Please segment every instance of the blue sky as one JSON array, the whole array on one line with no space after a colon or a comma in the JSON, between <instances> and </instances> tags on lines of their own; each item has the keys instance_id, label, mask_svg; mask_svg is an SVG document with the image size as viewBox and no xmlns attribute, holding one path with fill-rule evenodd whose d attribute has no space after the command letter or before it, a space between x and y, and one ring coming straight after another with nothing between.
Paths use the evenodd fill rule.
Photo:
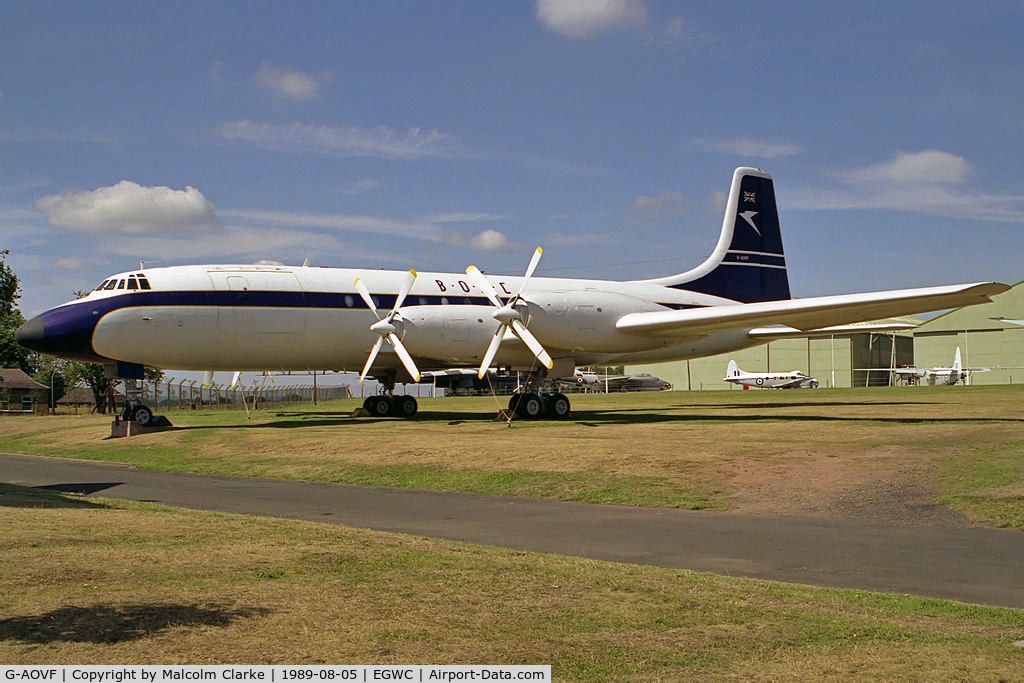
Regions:
<instances>
[{"instance_id":1,"label":"blue sky","mask_svg":"<svg viewBox=\"0 0 1024 683\"><path fill-rule=\"evenodd\" d=\"M1024 5L1013 3L694 3L654 0L499 2L350 1L339 3L14 2L0 23L0 245L23 284L22 311L31 316L138 264L251 263L261 259L329 266L462 271L472 263L492 273L522 273L535 245L546 249L537 274L632 279L672 274L700 264L717 241L724 195L736 165L758 166L774 175L793 294L807 296L986 280L1024 280L1024 158Z\"/></svg>"}]
</instances>

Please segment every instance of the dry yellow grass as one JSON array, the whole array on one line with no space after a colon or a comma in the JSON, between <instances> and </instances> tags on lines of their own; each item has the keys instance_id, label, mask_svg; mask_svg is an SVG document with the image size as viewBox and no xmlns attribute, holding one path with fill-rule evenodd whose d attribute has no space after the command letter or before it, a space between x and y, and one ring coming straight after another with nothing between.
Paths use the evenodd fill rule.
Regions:
<instances>
[{"instance_id":1,"label":"dry yellow grass","mask_svg":"<svg viewBox=\"0 0 1024 683\"><path fill-rule=\"evenodd\" d=\"M1024 677L1024 653L1010 644L1024 635L1024 613L1012 610L963 606L941 601L849 591L831 591L677 571L523 553L332 526L161 508L142 504L91 501L0 486L0 663L551 663L557 680L804 679L1019 679Z\"/></svg>"}]
</instances>

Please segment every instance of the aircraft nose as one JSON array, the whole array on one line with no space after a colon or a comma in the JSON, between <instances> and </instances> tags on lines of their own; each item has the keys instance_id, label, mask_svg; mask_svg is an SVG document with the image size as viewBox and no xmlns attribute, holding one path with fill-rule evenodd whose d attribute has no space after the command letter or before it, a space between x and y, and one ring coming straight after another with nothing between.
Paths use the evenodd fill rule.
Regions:
<instances>
[{"instance_id":1,"label":"aircraft nose","mask_svg":"<svg viewBox=\"0 0 1024 683\"><path fill-rule=\"evenodd\" d=\"M91 363L102 363L108 360L97 355L92 348L91 339L99 316L99 309L92 306L65 305L43 313L31 319L15 331L15 341L22 346L36 352L57 357Z\"/></svg>"},{"instance_id":2,"label":"aircraft nose","mask_svg":"<svg viewBox=\"0 0 1024 683\"><path fill-rule=\"evenodd\" d=\"M46 339L45 326L41 316L36 316L25 323L15 331L15 341L20 345L33 351L42 352L46 345Z\"/></svg>"}]
</instances>

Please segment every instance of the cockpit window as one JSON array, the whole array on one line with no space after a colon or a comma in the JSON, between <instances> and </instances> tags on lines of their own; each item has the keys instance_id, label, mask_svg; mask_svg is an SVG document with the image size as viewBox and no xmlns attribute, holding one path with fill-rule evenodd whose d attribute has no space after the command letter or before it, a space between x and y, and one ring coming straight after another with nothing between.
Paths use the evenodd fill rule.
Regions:
<instances>
[{"instance_id":1,"label":"cockpit window","mask_svg":"<svg viewBox=\"0 0 1024 683\"><path fill-rule=\"evenodd\" d=\"M107 285L109 281L108 280L104 280L99 286L94 289L94 291L99 291L103 289Z\"/></svg>"},{"instance_id":2,"label":"cockpit window","mask_svg":"<svg viewBox=\"0 0 1024 683\"><path fill-rule=\"evenodd\" d=\"M107 290L112 290L116 287L117 281L116 279L112 279L107 282L107 283L104 289Z\"/></svg>"},{"instance_id":3,"label":"cockpit window","mask_svg":"<svg viewBox=\"0 0 1024 683\"><path fill-rule=\"evenodd\" d=\"M138 278L138 282L141 290L151 290L151 286L147 279L140 275Z\"/></svg>"},{"instance_id":4,"label":"cockpit window","mask_svg":"<svg viewBox=\"0 0 1024 683\"><path fill-rule=\"evenodd\" d=\"M125 281L126 280L122 279L121 280L120 279L116 288L120 290L125 288Z\"/></svg>"},{"instance_id":5,"label":"cockpit window","mask_svg":"<svg viewBox=\"0 0 1024 683\"><path fill-rule=\"evenodd\" d=\"M127 280L127 289L132 290L137 290L138 286L137 282L134 276L130 276Z\"/></svg>"}]
</instances>

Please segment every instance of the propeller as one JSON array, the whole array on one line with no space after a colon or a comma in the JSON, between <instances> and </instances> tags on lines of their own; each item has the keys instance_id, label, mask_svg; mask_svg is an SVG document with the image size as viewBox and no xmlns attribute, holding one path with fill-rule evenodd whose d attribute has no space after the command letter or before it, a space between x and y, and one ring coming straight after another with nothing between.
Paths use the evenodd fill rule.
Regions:
<instances>
[{"instance_id":1,"label":"propeller","mask_svg":"<svg viewBox=\"0 0 1024 683\"><path fill-rule=\"evenodd\" d=\"M394 322L395 318L401 316L398 311L412 287L417 275L416 270L410 270L399 292L392 310L382 319L378 312L377 307L369 291L361 279L357 278L354 284L363 300L379 320L369 328L379 336L361 373L359 382L363 382L385 341L391 345L405 368L417 383L420 378L420 374L412 358L400 341Z\"/></svg>"},{"instance_id":2,"label":"propeller","mask_svg":"<svg viewBox=\"0 0 1024 683\"><path fill-rule=\"evenodd\" d=\"M497 308L492 315L500 323L488 347L478 372L478 378L483 378L499 348L506 331L511 330L513 334L526 344L538 360L550 370L553 366L553 361L536 338L528 331L520 313L514 307L521 301L526 301L521 296L542 255L542 250L539 246L533 255L518 292L503 305L498 298L494 288L477 267L471 266L467 269L466 273Z\"/></svg>"}]
</instances>

